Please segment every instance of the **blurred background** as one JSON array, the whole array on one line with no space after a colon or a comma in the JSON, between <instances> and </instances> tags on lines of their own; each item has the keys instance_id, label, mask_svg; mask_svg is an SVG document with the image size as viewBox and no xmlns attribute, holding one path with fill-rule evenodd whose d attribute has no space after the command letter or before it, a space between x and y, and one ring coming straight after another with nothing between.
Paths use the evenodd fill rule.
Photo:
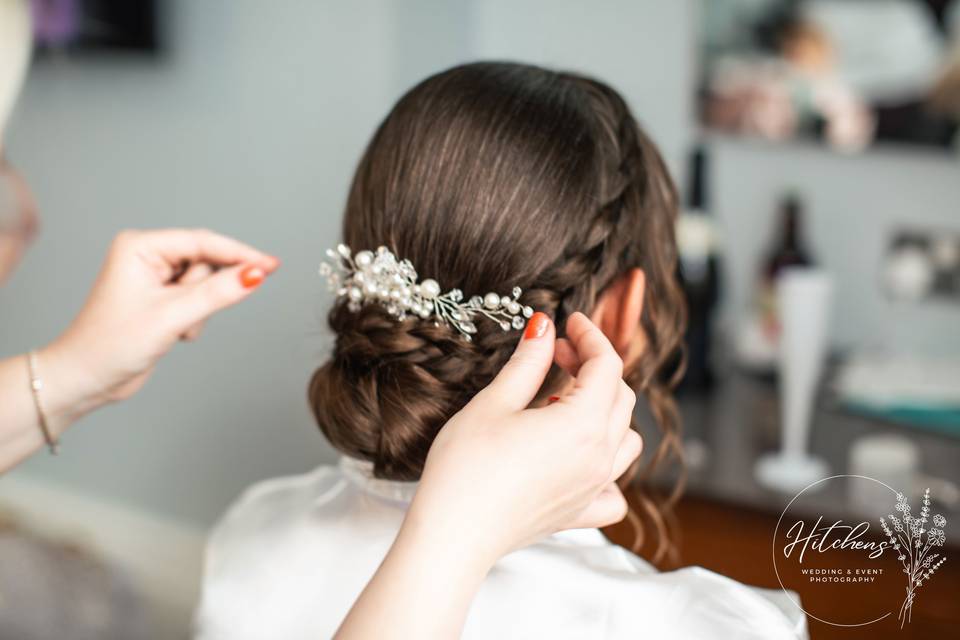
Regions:
<instances>
[{"instance_id":1,"label":"blurred background","mask_svg":"<svg viewBox=\"0 0 960 640\"><path fill-rule=\"evenodd\" d=\"M281 256L284 267L246 303L214 319L197 345L174 350L137 398L93 415L68 434L58 458L40 455L0 480L0 542L20 537L37 555L75 553L133 603L122 614L148 620L154 637L187 637L206 531L244 487L265 477L299 473L336 458L314 425L305 401L306 382L330 345L323 321L330 299L315 271L323 251L338 240L341 210L356 161L373 130L402 92L430 73L475 59L509 59L587 72L619 89L667 159L684 196L684 215L678 226L683 278L691 307L690 368L681 389L689 488L677 514L683 529L679 564L702 564L754 585L778 587L767 555L776 519L793 493L764 477L760 458L791 438L803 446L788 452L834 473L892 474L905 492L929 485L942 512L960 515L960 27L960 2L948 0L601 0L387 0L258 2L254 0L34 1L37 52L7 136L6 153L32 184L42 217L41 234L19 270L0 292L0 354L14 354L52 340L78 311L112 236L124 227L207 226ZM783 410L779 275L798 268L815 270L829 281L829 300L813 310L827 319L812 394L799 393L797 417ZM960 580L949 564L915 607L913 624L902 635L952 629ZM812 637L857 637L855 632L813 622ZM844 497L823 497L843 512Z\"/></svg>"}]
</instances>

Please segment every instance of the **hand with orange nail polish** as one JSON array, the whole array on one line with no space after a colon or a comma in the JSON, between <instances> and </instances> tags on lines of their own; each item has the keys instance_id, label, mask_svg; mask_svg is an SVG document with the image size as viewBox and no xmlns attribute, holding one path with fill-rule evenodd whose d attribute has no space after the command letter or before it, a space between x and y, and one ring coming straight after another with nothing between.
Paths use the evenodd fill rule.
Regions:
<instances>
[{"instance_id":1,"label":"hand with orange nail polish","mask_svg":"<svg viewBox=\"0 0 960 640\"><path fill-rule=\"evenodd\" d=\"M640 436L628 427L636 395L622 380L622 362L605 335L582 314L573 314L566 324L567 339L556 340L552 320L542 312L532 316L514 355L495 380L443 427L431 447L416 493L392 547L336 633L336 640L349 640L381 636L383 628L390 628L390 637L459 637L469 605L491 567L503 554L561 529L604 526L623 519L627 503L614 482L640 454ZM552 365L557 345L564 345L564 361L556 363L573 373L573 390L544 407L530 407Z\"/></svg>"},{"instance_id":2,"label":"hand with orange nail polish","mask_svg":"<svg viewBox=\"0 0 960 640\"><path fill-rule=\"evenodd\" d=\"M561 529L605 526L624 518L626 502L614 482L640 454L640 436L629 428L636 395L621 378L623 363L603 333L581 313L573 314L566 324L567 339L556 340L554 325L547 315L538 311L531 319L513 357L489 386L483 390L439 432L428 456L410 517L417 517L421 510L429 513L424 522L471 523L471 531L448 531L444 534L461 540L480 537L475 548L492 552L492 558ZM560 345L577 360L576 370L566 366L573 380L570 391L551 397L545 406L531 406L555 358L555 349ZM450 513L462 507L467 511L462 518ZM482 489L475 481L483 477ZM483 521L488 527L475 526Z\"/></svg>"},{"instance_id":3,"label":"hand with orange nail polish","mask_svg":"<svg viewBox=\"0 0 960 640\"><path fill-rule=\"evenodd\" d=\"M84 308L64 336L50 347L50 359L79 361L85 369L93 362L102 362L103 373L93 377L99 396L106 401L123 399L139 389L158 359L181 337L196 333L209 316L246 298L277 266L277 260L238 241L206 230L171 229L156 231L129 231L121 233L113 242L104 267Z\"/></svg>"},{"instance_id":4,"label":"hand with orange nail polish","mask_svg":"<svg viewBox=\"0 0 960 640\"><path fill-rule=\"evenodd\" d=\"M116 236L102 269L82 310L63 334L37 353L38 367L43 375L45 413L53 436L57 436L78 417L103 404L129 397L143 385L158 361L180 339L196 339L205 321L213 314L246 298L279 266L279 260L238 241L204 230L127 231ZM0 410L0 420L6 425L24 423L24 429L37 430L35 409L24 402L21 410ZM6 454L0 436L0 472L33 452L28 446ZM23 363L16 358L0 362L0 379L9 368L22 378Z\"/></svg>"}]
</instances>

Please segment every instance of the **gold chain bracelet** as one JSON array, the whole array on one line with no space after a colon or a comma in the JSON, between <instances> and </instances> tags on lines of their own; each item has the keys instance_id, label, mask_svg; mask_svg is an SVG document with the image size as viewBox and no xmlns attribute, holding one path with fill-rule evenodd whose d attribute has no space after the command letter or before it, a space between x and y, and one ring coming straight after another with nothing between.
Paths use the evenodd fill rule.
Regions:
<instances>
[{"instance_id":1,"label":"gold chain bracelet","mask_svg":"<svg viewBox=\"0 0 960 640\"><path fill-rule=\"evenodd\" d=\"M40 393L44 386L42 378L39 376L37 362L37 355L35 351L30 351L27 355L27 361L30 380L30 387L38 418L39 426L42 432L44 439L49 450L52 455L58 454L58 443L52 436L45 413L43 409L40 397Z\"/></svg>"}]
</instances>

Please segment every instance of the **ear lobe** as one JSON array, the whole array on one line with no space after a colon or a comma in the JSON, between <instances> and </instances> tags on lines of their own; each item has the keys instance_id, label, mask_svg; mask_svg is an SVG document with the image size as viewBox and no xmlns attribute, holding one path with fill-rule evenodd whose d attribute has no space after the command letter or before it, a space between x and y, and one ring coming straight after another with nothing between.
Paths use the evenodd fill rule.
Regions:
<instances>
[{"instance_id":1,"label":"ear lobe","mask_svg":"<svg viewBox=\"0 0 960 640\"><path fill-rule=\"evenodd\" d=\"M621 275L602 292L590 319L603 331L622 358L628 356L631 351L631 346L640 331L640 322L645 292L645 275L642 269L634 268Z\"/></svg>"}]
</instances>

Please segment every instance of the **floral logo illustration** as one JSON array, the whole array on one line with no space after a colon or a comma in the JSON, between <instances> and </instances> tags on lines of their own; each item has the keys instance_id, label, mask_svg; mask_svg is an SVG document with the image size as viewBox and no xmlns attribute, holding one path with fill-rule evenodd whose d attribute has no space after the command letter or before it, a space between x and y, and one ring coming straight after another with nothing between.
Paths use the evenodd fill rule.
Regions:
<instances>
[{"instance_id":1,"label":"floral logo illustration","mask_svg":"<svg viewBox=\"0 0 960 640\"><path fill-rule=\"evenodd\" d=\"M880 518L881 527L891 543L892 549L897 552L908 581L905 597L898 615L902 628L911 618L912 608L917 591L924 583L929 581L938 568L946 561L946 556L931 551L944 545L946 520L941 514L930 516L930 488L924 492L922 507L918 517L914 517L903 493L897 492L895 510L901 513L901 517L889 514L889 524L884 517ZM928 521L933 525L927 528Z\"/></svg>"}]
</instances>

